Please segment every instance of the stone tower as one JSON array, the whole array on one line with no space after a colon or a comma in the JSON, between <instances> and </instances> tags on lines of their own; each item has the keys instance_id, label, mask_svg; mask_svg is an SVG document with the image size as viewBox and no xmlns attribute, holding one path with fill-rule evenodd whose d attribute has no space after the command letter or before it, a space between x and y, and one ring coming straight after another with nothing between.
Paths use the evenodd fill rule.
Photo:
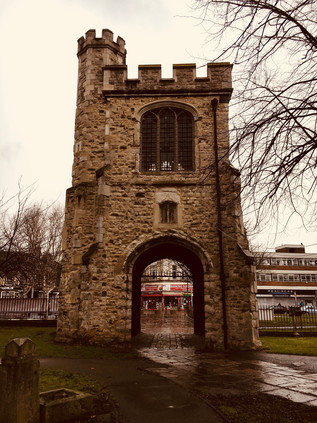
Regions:
<instances>
[{"instance_id":1,"label":"stone tower","mask_svg":"<svg viewBox=\"0 0 317 423\"><path fill-rule=\"evenodd\" d=\"M194 332L205 337L207 344L219 350L225 348L238 349L255 348L260 345L257 329L258 320L254 287L254 276L248 252L248 245L241 217L239 174L230 164L227 153L229 145L228 122L228 105L232 91L231 78L231 65L227 63L208 63L206 77L196 77L195 64L173 65L173 78L162 79L160 65L139 65L138 79L127 79L125 40L119 37L115 43L111 30L102 30L102 38L96 38L95 31L90 29L78 42L79 68L72 187L67 190L64 241L64 257L57 339L61 341L79 341L97 344L127 342L140 331L140 313L141 275L149 264L163 258L175 259L185 264L192 271L194 295Z\"/></svg>"}]
</instances>

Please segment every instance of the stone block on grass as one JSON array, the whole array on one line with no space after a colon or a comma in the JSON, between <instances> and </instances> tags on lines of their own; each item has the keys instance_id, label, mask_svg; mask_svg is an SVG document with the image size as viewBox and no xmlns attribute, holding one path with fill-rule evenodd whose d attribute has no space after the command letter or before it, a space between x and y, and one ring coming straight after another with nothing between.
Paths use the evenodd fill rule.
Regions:
<instances>
[{"instance_id":1,"label":"stone block on grass","mask_svg":"<svg viewBox=\"0 0 317 423\"><path fill-rule=\"evenodd\" d=\"M75 419L92 412L93 406L93 397L89 394L67 389L59 389L55 390L40 393L40 423L62 423L73 422Z\"/></svg>"}]
</instances>

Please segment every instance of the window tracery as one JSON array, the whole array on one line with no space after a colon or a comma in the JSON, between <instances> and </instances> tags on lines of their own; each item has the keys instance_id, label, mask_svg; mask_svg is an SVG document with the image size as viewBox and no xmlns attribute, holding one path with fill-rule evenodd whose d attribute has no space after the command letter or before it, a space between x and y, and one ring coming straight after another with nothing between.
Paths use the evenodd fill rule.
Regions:
<instances>
[{"instance_id":1,"label":"window tracery","mask_svg":"<svg viewBox=\"0 0 317 423\"><path fill-rule=\"evenodd\" d=\"M145 112L141 119L141 171L161 171L165 172L178 171L190 171L194 169L194 148L194 121L191 113L180 108L166 107L154 109Z\"/></svg>"}]
</instances>

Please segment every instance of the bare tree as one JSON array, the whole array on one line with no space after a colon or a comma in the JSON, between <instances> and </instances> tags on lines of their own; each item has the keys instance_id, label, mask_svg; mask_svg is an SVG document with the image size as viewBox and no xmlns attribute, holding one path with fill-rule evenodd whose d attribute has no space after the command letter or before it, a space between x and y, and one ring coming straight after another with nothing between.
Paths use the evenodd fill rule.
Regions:
<instances>
[{"instance_id":1,"label":"bare tree","mask_svg":"<svg viewBox=\"0 0 317 423\"><path fill-rule=\"evenodd\" d=\"M42 204L32 203L30 196L31 192L19 189L19 193L15 198L14 206L10 204L11 199L5 201L3 196L0 208L0 277L13 278L18 281L25 292L32 288L37 290L41 290L47 293L56 286L59 277L61 256L61 244L64 212L61 206L54 204L47 206ZM11 211L15 205L15 212Z\"/></svg>"},{"instance_id":2,"label":"bare tree","mask_svg":"<svg viewBox=\"0 0 317 423\"><path fill-rule=\"evenodd\" d=\"M195 0L195 13L208 34L208 40L215 46L215 42L221 50L215 61L228 60L234 63L234 94L232 102L232 141L230 153L233 160L241 170L242 192L245 207L257 215L256 223L265 222L265 217L277 217L282 206L294 213L299 214L305 223L316 224L316 209L317 205L316 192L317 139L316 135L317 123L317 77L316 58L317 40L316 36L317 22L316 4L314 0Z\"/></svg>"},{"instance_id":3,"label":"bare tree","mask_svg":"<svg viewBox=\"0 0 317 423\"><path fill-rule=\"evenodd\" d=\"M33 186L23 188L19 180L17 194L7 198L4 193L1 195L0 202L0 277L6 276L9 270L14 266L13 262L14 262L13 254L16 250L15 246L17 235L22 225L23 220L23 216L28 207L33 190L34 192Z\"/></svg>"},{"instance_id":4,"label":"bare tree","mask_svg":"<svg viewBox=\"0 0 317 423\"><path fill-rule=\"evenodd\" d=\"M17 233L16 240L16 250L20 252L24 252L24 263L28 270L27 275L29 279L31 278L31 284L32 288L46 292L55 287L60 270L61 250L61 242L63 223L63 209L57 205L44 206L43 204L34 204L24 211L21 225ZM28 282L27 288L31 286Z\"/></svg>"}]
</instances>

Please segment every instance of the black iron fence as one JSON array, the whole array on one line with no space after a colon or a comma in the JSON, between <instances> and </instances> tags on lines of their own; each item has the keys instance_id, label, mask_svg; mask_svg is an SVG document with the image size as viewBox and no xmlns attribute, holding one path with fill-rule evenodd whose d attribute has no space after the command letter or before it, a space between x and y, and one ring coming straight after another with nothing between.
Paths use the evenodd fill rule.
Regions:
<instances>
[{"instance_id":1,"label":"black iron fence","mask_svg":"<svg viewBox=\"0 0 317 423\"><path fill-rule=\"evenodd\" d=\"M298 307L268 306L259 306L259 330L261 335L274 333L311 334L317 334L317 307L304 307L303 309Z\"/></svg>"},{"instance_id":2,"label":"black iron fence","mask_svg":"<svg viewBox=\"0 0 317 423\"><path fill-rule=\"evenodd\" d=\"M0 298L0 320L53 320L57 319L58 305L58 298L38 298L34 299L12 298Z\"/></svg>"},{"instance_id":3,"label":"black iron fence","mask_svg":"<svg viewBox=\"0 0 317 423\"><path fill-rule=\"evenodd\" d=\"M259 330L261 335L270 334L293 334L297 333L302 334L310 334L317 335L317 307L304 307L304 309L297 307L267 306L259 306ZM58 298L55 297L51 298L24 299L18 298L0 298L0 320L56 320L58 312Z\"/></svg>"}]
</instances>

